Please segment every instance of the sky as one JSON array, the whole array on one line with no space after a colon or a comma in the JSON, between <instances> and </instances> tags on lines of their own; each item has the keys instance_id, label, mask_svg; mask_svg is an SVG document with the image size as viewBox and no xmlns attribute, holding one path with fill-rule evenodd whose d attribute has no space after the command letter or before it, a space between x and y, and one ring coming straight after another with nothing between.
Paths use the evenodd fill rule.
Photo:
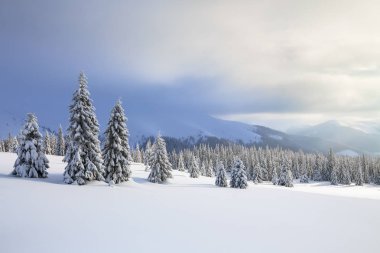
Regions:
<instances>
[{"instance_id":1,"label":"sky","mask_svg":"<svg viewBox=\"0 0 380 253\"><path fill-rule=\"evenodd\" d=\"M262 124L282 131L294 126L314 124L333 119L349 122L380 122L380 14L380 1L301 0L233 1L163 1L71 0L59 1L37 0L1 0L0 5L0 117L17 117L33 110L45 123L57 125L66 123L68 116L67 108L77 84L78 73L83 70L88 77L90 90L101 121L105 122L110 109L119 97L123 100L130 114L149 113L160 110L175 114L192 113L202 113L221 118L255 124Z\"/></svg>"}]
</instances>

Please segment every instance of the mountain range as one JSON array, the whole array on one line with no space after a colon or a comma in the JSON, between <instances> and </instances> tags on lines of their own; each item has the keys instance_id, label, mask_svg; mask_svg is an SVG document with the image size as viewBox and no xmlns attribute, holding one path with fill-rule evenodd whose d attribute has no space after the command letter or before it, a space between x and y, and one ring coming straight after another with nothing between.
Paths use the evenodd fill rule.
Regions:
<instances>
[{"instance_id":1,"label":"mountain range","mask_svg":"<svg viewBox=\"0 0 380 253\"><path fill-rule=\"evenodd\" d=\"M159 132L178 147L189 147L201 143L221 143L232 142L250 145L288 148L294 150L302 149L306 152L321 152L326 153L331 147L335 152L350 153L380 153L380 134L374 133L368 133L361 130L346 126L336 121L330 121L314 126L295 128L285 132L275 130L268 127L218 119L201 113L182 113L184 114L159 112L138 113L127 112L131 146L134 146L138 143L143 144L146 139L155 135ZM10 132L14 134L18 132L23 122L22 117L3 113L0 128L1 135L3 138ZM42 131L56 129L53 124L40 124ZM104 131L104 124L101 124L101 131ZM103 118L100 123L106 122Z\"/></svg>"}]
</instances>

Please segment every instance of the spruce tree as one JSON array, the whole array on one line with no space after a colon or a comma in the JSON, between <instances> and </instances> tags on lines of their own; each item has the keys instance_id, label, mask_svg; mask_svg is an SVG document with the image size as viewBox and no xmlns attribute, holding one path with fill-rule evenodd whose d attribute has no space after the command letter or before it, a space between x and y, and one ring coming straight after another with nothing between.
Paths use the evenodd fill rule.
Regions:
<instances>
[{"instance_id":1,"label":"spruce tree","mask_svg":"<svg viewBox=\"0 0 380 253\"><path fill-rule=\"evenodd\" d=\"M149 138L146 144L144 158L145 170L148 171L150 170L151 163L153 156L153 148L150 140Z\"/></svg>"},{"instance_id":2,"label":"spruce tree","mask_svg":"<svg viewBox=\"0 0 380 253\"><path fill-rule=\"evenodd\" d=\"M354 179L355 180L355 184L358 186L362 186L364 182L363 170L361 161L360 160L359 158L358 161L356 163L356 167Z\"/></svg>"},{"instance_id":3,"label":"spruce tree","mask_svg":"<svg viewBox=\"0 0 380 253\"><path fill-rule=\"evenodd\" d=\"M49 167L49 162L45 155L43 148L42 136L39 130L37 119L34 114L28 114L26 122L23 129L20 134L19 139L19 145L17 153L18 157L14 165L14 169L12 173L14 175L22 177L39 178L46 178L48 174L47 170Z\"/></svg>"},{"instance_id":4,"label":"spruce tree","mask_svg":"<svg viewBox=\"0 0 380 253\"><path fill-rule=\"evenodd\" d=\"M230 186L233 188L237 188L244 189L248 187L247 179L247 175L245 169L245 167L243 163L239 158L235 158L234 165L232 169L231 174Z\"/></svg>"},{"instance_id":5,"label":"spruce tree","mask_svg":"<svg viewBox=\"0 0 380 253\"><path fill-rule=\"evenodd\" d=\"M224 166L222 162L220 160L218 163L217 169L217 173L216 178L215 185L221 187L226 187L228 186L226 172L224 168Z\"/></svg>"},{"instance_id":6,"label":"spruce tree","mask_svg":"<svg viewBox=\"0 0 380 253\"><path fill-rule=\"evenodd\" d=\"M56 155L57 143L57 138L55 134L53 133L54 134L50 134L50 143L51 153L52 155Z\"/></svg>"},{"instance_id":7,"label":"spruce tree","mask_svg":"<svg viewBox=\"0 0 380 253\"><path fill-rule=\"evenodd\" d=\"M150 163L151 165L151 171L148 177L148 180L153 183L164 183L168 180L167 179L172 177L171 170L172 170L172 166L169 161L165 142L163 138L159 134L156 138L156 140L154 144L153 155Z\"/></svg>"},{"instance_id":8,"label":"spruce tree","mask_svg":"<svg viewBox=\"0 0 380 253\"><path fill-rule=\"evenodd\" d=\"M181 171L185 171L185 167L184 163L183 154L184 153L180 152L178 160L178 170Z\"/></svg>"},{"instance_id":9,"label":"spruce tree","mask_svg":"<svg viewBox=\"0 0 380 253\"><path fill-rule=\"evenodd\" d=\"M128 133L126 125L126 117L120 101L118 101L114 107L111 112L111 114L105 134L105 143L102 152L104 163L105 174L104 175L106 181L110 184L116 184L128 181L131 174L129 158L130 158L130 153L128 141Z\"/></svg>"},{"instance_id":10,"label":"spruce tree","mask_svg":"<svg viewBox=\"0 0 380 253\"><path fill-rule=\"evenodd\" d=\"M206 163L204 162L200 162L201 166L200 171L201 171L201 175L204 176L206 175Z\"/></svg>"},{"instance_id":11,"label":"spruce tree","mask_svg":"<svg viewBox=\"0 0 380 253\"><path fill-rule=\"evenodd\" d=\"M134 152L134 162L138 163L142 163L142 157L139 145L137 142L136 147L136 148Z\"/></svg>"},{"instance_id":12,"label":"spruce tree","mask_svg":"<svg viewBox=\"0 0 380 253\"><path fill-rule=\"evenodd\" d=\"M329 175L331 185L337 185L339 184L339 180L338 176L339 172L338 169L339 165L336 163L338 162L331 148L330 148L327 159L327 172Z\"/></svg>"},{"instance_id":13,"label":"spruce tree","mask_svg":"<svg viewBox=\"0 0 380 253\"><path fill-rule=\"evenodd\" d=\"M60 125L58 132L57 144L56 149L56 155L60 156L64 156L65 154L65 139L63 135L62 127Z\"/></svg>"},{"instance_id":14,"label":"spruce tree","mask_svg":"<svg viewBox=\"0 0 380 253\"><path fill-rule=\"evenodd\" d=\"M279 179L279 185L289 187L293 187L293 178L291 170L290 171L291 166L291 162L288 156L285 154L283 157L281 167L281 171Z\"/></svg>"},{"instance_id":15,"label":"spruce tree","mask_svg":"<svg viewBox=\"0 0 380 253\"><path fill-rule=\"evenodd\" d=\"M213 175L213 165L212 161L208 161L208 163L206 165L205 172L205 176L208 177L212 177Z\"/></svg>"},{"instance_id":16,"label":"spruce tree","mask_svg":"<svg viewBox=\"0 0 380 253\"><path fill-rule=\"evenodd\" d=\"M345 185L350 185L351 183L351 177L349 168L347 160L347 158L343 158L340 165L341 167L341 183Z\"/></svg>"},{"instance_id":17,"label":"spruce tree","mask_svg":"<svg viewBox=\"0 0 380 253\"><path fill-rule=\"evenodd\" d=\"M64 160L67 164L64 174L64 182L70 184L75 182L79 185L85 184L89 181L96 180L104 180L103 176L104 172L102 162L99 138L99 125L95 113L95 108L93 107L87 85L87 79L83 72L79 75L79 88L74 92L72 102L70 106L70 119L68 131L69 141L67 151Z\"/></svg>"},{"instance_id":18,"label":"spruce tree","mask_svg":"<svg viewBox=\"0 0 380 253\"><path fill-rule=\"evenodd\" d=\"M315 163L313 169L313 180L316 181L322 181L322 159L321 154L317 154L316 156Z\"/></svg>"},{"instance_id":19,"label":"spruce tree","mask_svg":"<svg viewBox=\"0 0 380 253\"><path fill-rule=\"evenodd\" d=\"M193 178L198 178L200 174L199 165L198 161L194 155L193 155L191 159L191 162L188 169L190 174L190 177Z\"/></svg>"},{"instance_id":20,"label":"spruce tree","mask_svg":"<svg viewBox=\"0 0 380 253\"><path fill-rule=\"evenodd\" d=\"M51 144L50 135L48 131L46 131L43 143L45 152L45 154L49 154L48 155L52 154Z\"/></svg>"},{"instance_id":21,"label":"spruce tree","mask_svg":"<svg viewBox=\"0 0 380 253\"><path fill-rule=\"evenodd\" d=\"M332 149L330 148L327 158L327 176L330 180L332 184L336 184L335 183L338 184L338 175L336 165L336 159ZM332 176L333 170L335 174L334 177L335 177L333 181ZM334 183L332 182L334 181Z\"/></svg>"},{"instance_id":22,"label":"spruce tree","mask_svg":"<svg viewBox=\"0 0 380 253\"><path fill-rule=\"evenodd\" d=\"M300 183L308 183L309 181L307 170L307 166L306 159L305 155L302 154L301 161L302 159L300 170Z\"/></svg>"}]
</instances>

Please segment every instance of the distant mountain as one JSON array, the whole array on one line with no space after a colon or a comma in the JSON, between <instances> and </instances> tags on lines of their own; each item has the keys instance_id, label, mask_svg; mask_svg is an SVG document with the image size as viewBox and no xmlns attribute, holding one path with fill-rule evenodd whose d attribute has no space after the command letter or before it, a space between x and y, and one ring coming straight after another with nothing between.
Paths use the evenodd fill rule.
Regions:
<instances>
[{"instance_id":1,"label":"distant mountain","mask_svg":"<svg viewBox=\"0 0 380 253\"><path fill-rule=\"evenodd\" d=\"M380 153L380 134L376 133L375 131L371 132L365 132L359 129L347 126L337 121L329 121L324 123L309 127L305 127L288 131L288 133L304 136L318 138L340 144L349 147L348 150L359 152L376 153Z\"/></svg>"},{"instance_id":2,"label":"distant mountain","mask_svg":"<svg viewBox=\"0 0 380 253\"><path fill-rule=\"evenodd\" d=\"M251 125L239 122L230 121L219 119L206 115L198 114L182 115L170 114L157 114L153 115L146 115L142 114L136 115L130 114L128 124L131 135L130 141L133 146L137 143L143 144L148 137L155 136L159 130L170 143L170 147L178 148L191 147L200 143L214 144L219 143L233 142L248 145L279 147L295 150L301 149L307 152L322 152L326 153L330 147L337 151L346 150L351 149L348 146L331 141L322 139L316 137L302 136L284 133L270 128L258 125Z\"/></svg>"},{"instance_id":3,"label":"distant mountain","mask_svg":"<svg viewBox=\"0 0 380 253\"><path fill-rule=\"evenodd\" d=\"M367 141L363 141L361 146L348 145L351 143L336 140L340 139L325 138L323 134L320 134L328 131L313 131L309 132L305 129L299 134L290 134L274 130L270 128L258 125L251 125L239 122L229 121L219 119L200 113L171 113L167 111L161 110L156 112L150 111L136 113L127 111L128 122L127 123L129 129L131 146L135 146L138 143L143 145L148 138L156 136L159 131L165 137L168 142L168 149L175 149L188 148L201 143L206 143L210 145L232 143L236 143L266 147L280 147L295 150L301 149L307 152L321 152L326 153L331 146L336 152L347 150L351 150L358 153L362 151L377 152L375 148L370 149L365 145ZM23 123L23 115L18 117L10 114L2 113L0 120L0 133L2 138L6 137L8 133L17 134ZM57 128L58 124L49 122L42 121L40 125L41 132L49 131L50 132ZM109 115L98 115L101 123L101 132L104 131L106 119ZM370 142L366 139L374 148L376 143L375 141Z\"/></svg>"}]
</instances>

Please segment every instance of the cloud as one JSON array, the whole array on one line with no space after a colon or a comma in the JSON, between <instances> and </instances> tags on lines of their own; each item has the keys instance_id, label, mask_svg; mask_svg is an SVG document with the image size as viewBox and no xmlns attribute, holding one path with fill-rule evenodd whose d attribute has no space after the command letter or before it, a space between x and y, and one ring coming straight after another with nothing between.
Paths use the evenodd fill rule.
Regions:
<instances>
[{"instance_id":1,"label":"cloud","mask_svg":"<svg viewBox=\"0 0 380 253\"><path fill-rule=\"evenodd\" d=\"M380 22L380 17L377 12L380 7L379 1L303 1L299 0L239 1L78 1L69 0L59 3L38 0L32 3L28 1L7 1L0 12L1 29L5 39L0 44L9 60L5 67L17 66L27 72L36 72L33 64L59 75L77 73L78 69L85 69L93 80L108 80L107 85L130 86L130 79L142 87L173 87L163 90L171 94L177 91L192 91L194 98L184 97L184 101L190 106L200 102L207 113L222 115L236 115L261 113L284 114L322 114L326 117L338 117L349 113L353 116L366 115L371 118L377 117L376 110L380 107L378 86L380 82L380 32L377 26ZM16 55L5 49L21 49Z\"/></svg>"}]
</instances>

